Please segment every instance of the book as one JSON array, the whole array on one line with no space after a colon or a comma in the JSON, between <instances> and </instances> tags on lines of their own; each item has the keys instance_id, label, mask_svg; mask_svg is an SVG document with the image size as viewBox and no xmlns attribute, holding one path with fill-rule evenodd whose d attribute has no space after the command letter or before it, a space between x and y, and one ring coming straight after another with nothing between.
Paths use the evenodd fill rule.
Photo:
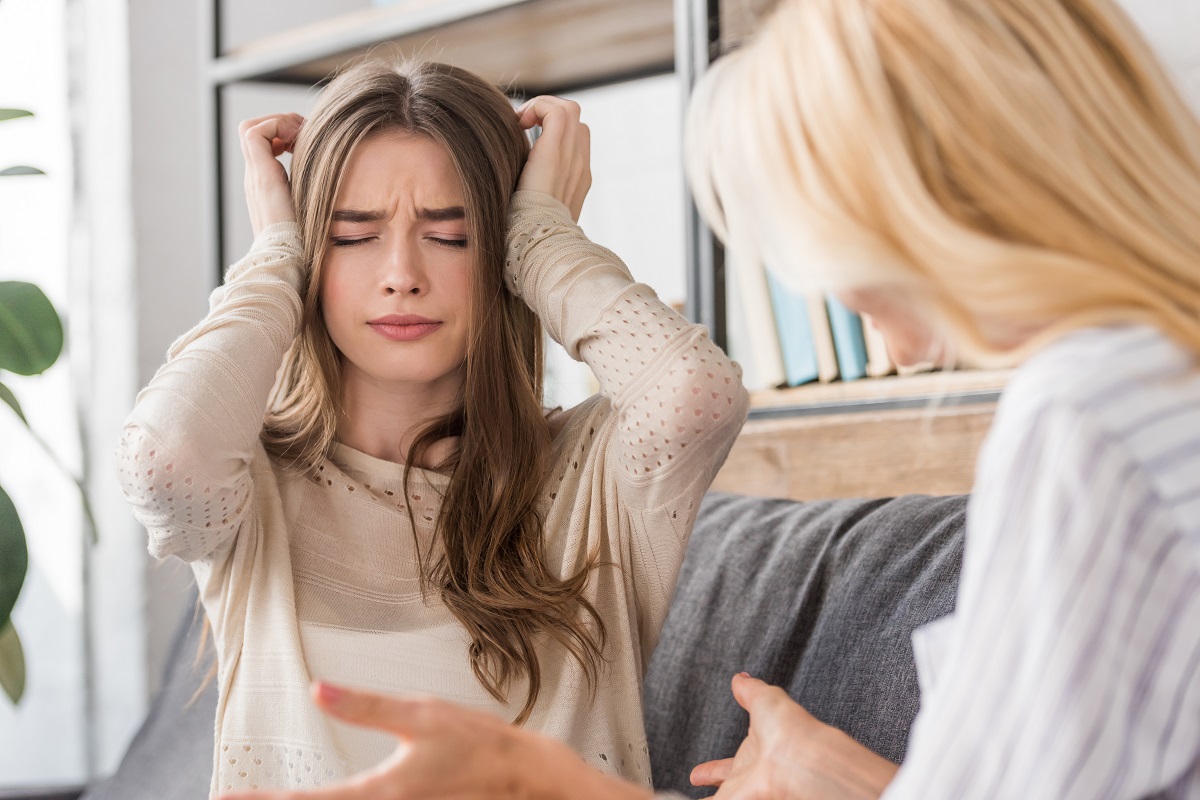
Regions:
<instances>
[{"instance_id":1,"label":"book","mask_svg":"<svg viewBox=\"0 0 1200 800\"><path fill-rule=\"evenodd\" d=\"M789 288L768 271L768 285L784 367L787 385L798 386L817 380L819 375L817 355L814 345L807 301L804 294Z\"/></svg>"},{"instance_id":2,"label":"book","mask_svg":"<svg viewBox=\"0 0 1200 800\"><path fill-rule=\"evenodd\" d=\"M892 374L895 370L895 366L887 349L886 341L881 331L873 325L867 317L862 317L862 323L867 355L867 361L866 372L869 377L882 377Z\"/></svg>"},{"instance_id":3,"label":"book","mask_svg":"<svg viewBox=\"0 0 1200 800\"><path fill-rule=\"evenodd\" d=\"M867 367L867 354L862 322L859 316L840 302L834 295L828 294L825 300L840 375L843 381L857 380L865 376Z\"/></svg>"},{"instance_id":4,"label":"book","mask_svg":"<svg viewBox=\"0 0 1200 800\"><path fill-rule=\"evenodd\" d=\"M743 367L743 383L749 391L756 391L778 388L786 383L785 369L774 315L772 312L766 273L760 264L751 269L742 269L730 263L730 273L733 279L727 282L727 320L729 332L729 355Z\"/></svg>"},{"instance_id":5,"label":"book","mask_svg":"<svg viewBox=\"0 0 1200 800\"><path fill-rule=\"evenodd\" d=\"M809 312L810 326L818 363L818 381L829 382L836 380L839 375L839 369L829 316L823 296L818 291L805 294Z\"/></svg>"}]
</instances>

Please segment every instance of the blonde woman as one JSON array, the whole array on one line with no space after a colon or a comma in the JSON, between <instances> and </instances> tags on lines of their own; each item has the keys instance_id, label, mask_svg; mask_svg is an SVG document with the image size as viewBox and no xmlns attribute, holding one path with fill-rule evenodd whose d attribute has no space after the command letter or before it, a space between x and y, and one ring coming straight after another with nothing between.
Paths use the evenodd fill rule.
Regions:
<instances>
[{"instance_id":1,"label":"blonde woman","mask_svg":"<svg viewBox=\"0 0 1200 800\"><path fill-rule=\"evenodd\" d=\"M656 640L698 504L743 422L748 401L736 365L629 273L618 257L587 240L574 222L590 184L588 133L573 102L539 96L515 112L504 95L470 73L446 65L373 60L342 73L323 92L311 119L280 113L240 125L254 244L214 294L207 317L172 346L167 362L139 396L119 449L122 484L156 556L178 555L193 566L218 653L214 791L318 787L377 765L395 749L393 738L330 721L314 707L307 687L319 679L381 692L437 696L565 742L594 764L593 780L650 782L639 695L643 666ZM544 411L540 402L542 324L570 353L593 366L602 393L571 410ZM522 128L544 131L531 154ZM294 149L290 184L278 156Z\"/></svg>"},{"instance_id":2,"label":"blonde woman","mask_svg":"<svg viewBox=\"0 0 1200 800\"><path fill-rule=\"evenodd\" d=\"M750 44L719 62L699 90L689 125L690 172L700 206L728 243L738 270L772 263L793 283L836 291L848 305L872 317L899 362L951 358L972 363L1017 365L981 454L968 516L966 553L956 612L913 636L923 696L906 757L899 768L807 714L781 691L743 674L734 678L733 693L750 714L750 734L734 757L698 766L692 781L718 787L717 798L1082 799L1200 798L1200 127L1126 17L1110 0L783 0ZM334 715L389 729L412 743L409 757L326 798L442 796L432 765L458 747L478 778L533 791L542 775L587 775L585 765L526 732L486 728L466 736L468 711L443 709L439 724L425 702L334 693L323 702ZM650 793L625 785L623 794L559 790L560 797L645 797Z\"/></svg>"},{"instance_id":3,"label":"blonde woman","mask_svg":"<svg viewBox=\"0 0 1200 800\"><path fill-rule=\"evenodd\" d=\"M752 44L717 66L693 108L690 168L699 203L748 270L762 257L794 282L839 291L845 303L872 318L899 361L952 358L974 364L1016 365L977 463L956 612L913 634L923 696L900 771L808 716L780 692L742 675L733 690L751 713L751 734L734 759L702 765L692 776L724 797L1075 798L1200 798L1200 126L1132 25L1112 0L784 0Z\"/></svg>"}]
</instances>

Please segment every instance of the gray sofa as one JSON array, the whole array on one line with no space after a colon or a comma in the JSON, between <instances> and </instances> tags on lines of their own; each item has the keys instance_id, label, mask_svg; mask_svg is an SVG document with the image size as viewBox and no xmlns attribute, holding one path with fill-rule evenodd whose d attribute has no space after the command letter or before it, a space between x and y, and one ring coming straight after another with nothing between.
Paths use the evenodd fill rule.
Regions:
<instances>
[{"instance_id":1,"label":"gray sofa","mask_svg":"<svg viewBox=\"0 0 1200 800\"><path fill-rule=\"evenodd\" d=\"M728 680L739 670L783 686L814 714L894 761L902 759L919 697L910 637L912 629L952 611L961 561L966 498L905 497L886 500L799 503L712 493L705 499L663 633L645 679L646 723L656 785L700 798L712 793L689 786L689 769L700 761L732 755L747 731L748 717L732 700ZM203 800L209 784L215 693L212 685L190 704L205 669L196 665L198 627L188 615L174 644L163 688L115 776L84 791L87 800Z\"/></svg>"}]
</instances>

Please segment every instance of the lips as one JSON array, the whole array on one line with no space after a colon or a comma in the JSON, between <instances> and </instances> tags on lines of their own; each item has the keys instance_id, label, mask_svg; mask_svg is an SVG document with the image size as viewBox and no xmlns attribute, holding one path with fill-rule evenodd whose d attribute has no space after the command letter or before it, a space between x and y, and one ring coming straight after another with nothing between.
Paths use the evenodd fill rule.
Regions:
<instances>
[{"instance_id":1,"label":"lips","mask_svg":"<svg viewBox=\"0 0 1200 800\"><path fill-rule=\"evenodd\" d=\"M369 326L376 332L388 339L394 341L413 341L424 337L432 333L441 327L442 322L415 315L387 315L368 322Z\"/></svg>"}]
</instances>

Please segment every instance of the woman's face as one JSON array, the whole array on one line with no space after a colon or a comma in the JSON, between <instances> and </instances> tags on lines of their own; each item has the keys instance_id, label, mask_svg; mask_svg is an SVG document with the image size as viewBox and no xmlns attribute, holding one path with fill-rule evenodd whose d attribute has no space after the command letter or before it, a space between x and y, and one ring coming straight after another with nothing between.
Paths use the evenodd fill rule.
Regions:
<instances>
[{"instance_id":1,"label":"woman's face","mask_svg":"<svg viewBox=\"0 0 1200 800\"><path fill-rule=\"evenodd\" d=\"M445 148L431 139L399 130L374 134L359 145L348 162L336 202L320 284L322 310L329 334L344 358L344 376L350 380L366 379L377 385L431 390L441 398L453 396L462 385L471 310L470 297L474 271L474 249L468 241L463 188Z\"/></svg>"},{"instance_id":2,"label":"woman's face","mask_svg":"<svg viewBox=\"0 0 1200 800\"><path fill-rule=\"evenodd\" d=\"M908 366L923 363L940 364L944 357L943 349L932 329L919 313L919 306L912 291L901 286L867 287L840 291L835 293L842 304L863 316L865 323L874 325L882 334L892 359L897 365Z\"/></svg>"}]
</instances>

